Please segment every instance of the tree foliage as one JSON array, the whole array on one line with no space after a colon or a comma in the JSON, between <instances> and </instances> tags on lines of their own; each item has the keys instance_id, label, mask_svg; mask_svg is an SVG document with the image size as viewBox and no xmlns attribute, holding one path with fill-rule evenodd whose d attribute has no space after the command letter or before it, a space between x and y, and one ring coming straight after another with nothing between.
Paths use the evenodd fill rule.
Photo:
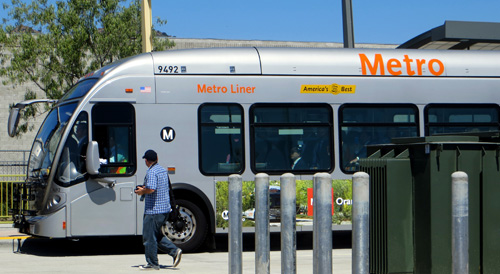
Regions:
<instances>
[{"instance_id":1,"label":"tree foliage","mask_svg":"<svg viewBox=\"0 0 500 274\"><path fill-rule=\"evenodd\" d=\"M116 60L140 53L142 48L141 25L141 11L140 0L57 0L50 3L46 0L34 1L11 0L11 4L3 4L3 9L8 10L9 18L3 19L0 31L0 76L4 77L3 85L14 85L32 82L38 90L26 90L25 99L34 99L41 90L49 99L58 99L84 75ZM172 47L174 42L154 37L153 50L162 50ZM36 116L39 110L32 108L24 112L25 119ZM167 24L164 20L158 19L156 23L160 25Z\"/></svg>"}]
</instances>

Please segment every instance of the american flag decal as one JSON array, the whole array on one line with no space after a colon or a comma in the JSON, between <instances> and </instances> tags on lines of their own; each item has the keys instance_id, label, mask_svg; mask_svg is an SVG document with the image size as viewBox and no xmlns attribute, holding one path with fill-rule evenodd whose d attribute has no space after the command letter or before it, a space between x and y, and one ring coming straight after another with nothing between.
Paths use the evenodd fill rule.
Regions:
<instances>
[{"instance_id":1,"label":"american flag decal","mask_svg":"<svg viewBox=\"0 0 500 274\"><path fill-rule=\"evenodd\" d=\"M146 86L144 87L140 87L140 92L143 93L151 93L151 88L150 86Z\"/></svg>"}]
</instances>

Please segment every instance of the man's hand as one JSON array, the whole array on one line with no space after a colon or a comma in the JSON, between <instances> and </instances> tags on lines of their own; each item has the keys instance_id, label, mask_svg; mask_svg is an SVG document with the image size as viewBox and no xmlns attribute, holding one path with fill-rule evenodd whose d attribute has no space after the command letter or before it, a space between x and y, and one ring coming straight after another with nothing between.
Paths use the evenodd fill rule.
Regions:
<instances>
[{"instance_id":1,"label":"man's hand","mask_svg":"<svg viewBox=\"0 0 500 274\"><path fill-rule=\"evenodd\" d=\"M142 186L138 185L138 187L137 185L134 191L137 195L143 195L142 191L144 191L144 186Z\"/></svg>"},{"instance_id":2,"label":"man's hand","mask_svg":"<svg viewBox=\"0 0 500 274\"><path fill-rule=\"evenodd\" d=\"M149 189L141 185L137 185L139 186L136 186L136 188L134 192L138 195L142 195L149 194L153 193L155 190L153 189Z\"/></svg>"}]
</instances>

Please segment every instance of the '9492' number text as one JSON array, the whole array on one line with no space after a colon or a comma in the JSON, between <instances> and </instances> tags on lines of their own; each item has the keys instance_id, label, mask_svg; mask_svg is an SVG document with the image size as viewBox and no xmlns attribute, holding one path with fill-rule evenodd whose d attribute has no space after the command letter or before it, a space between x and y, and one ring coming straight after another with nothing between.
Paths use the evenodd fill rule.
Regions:
<instances>
[{"instance_id":1,"label":"'9492' number text","mask_svg":"<svg viewBox=\"0 0 500 274\"><path fill-rule=\"evenodd\" d=\"M179 73L179 67L177 66L158 66L159 73L169 73L167 74L174 73Z\"/></svg>"}]
</instances>

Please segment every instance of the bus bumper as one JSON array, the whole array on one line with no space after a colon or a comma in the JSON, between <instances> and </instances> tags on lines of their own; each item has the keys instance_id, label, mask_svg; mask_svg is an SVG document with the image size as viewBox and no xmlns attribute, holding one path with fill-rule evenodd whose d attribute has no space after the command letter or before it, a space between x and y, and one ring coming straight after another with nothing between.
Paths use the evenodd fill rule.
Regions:
<instances>
[{"instance_id":1,"label":"bus bumper","mask_svg":"<svg viewBox=\"0 0 500 274\"><path fill-rule=\"evenodd\" d=\"M31 235L44 237L57 238L67 238L66 206L55 212L48 215L35 216L30 218L26 220L27 225L24 226L26 230L24 233Z\"/></svg>"}]
</instances>

